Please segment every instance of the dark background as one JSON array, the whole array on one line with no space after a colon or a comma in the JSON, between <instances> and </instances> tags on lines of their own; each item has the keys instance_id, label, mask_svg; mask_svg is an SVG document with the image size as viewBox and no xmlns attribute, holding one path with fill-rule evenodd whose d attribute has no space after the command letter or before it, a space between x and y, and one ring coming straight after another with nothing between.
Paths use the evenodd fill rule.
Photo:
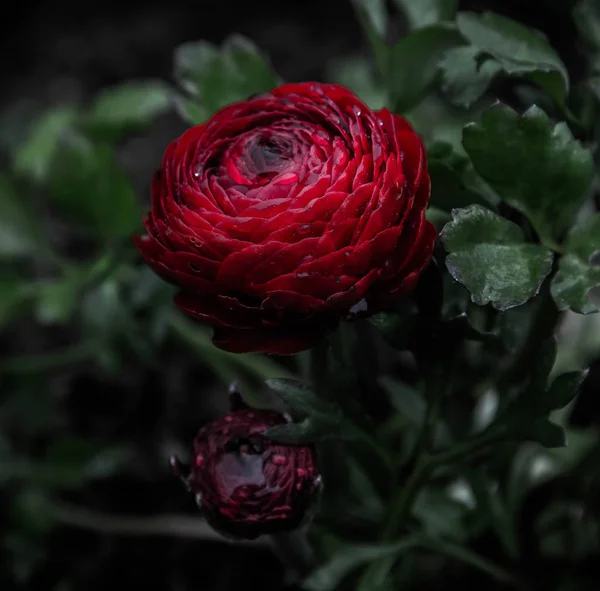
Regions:
<instances>
[{"instance_id":1,"label":"dark background","mask_svg":"<svg viewBox=\"0 0 600 591\"><path fill-rule=\"evenodd\" d=\"M51 3L11 3L10 8L4 8L0 57L2 84L0 111L10 110L1 123L5 131L19 126L42 107L74 100L85 100L104 87L135 78L170 78L173 50L183 42L203 38L218 43L234 31L252 38L270 57L275 70L286 80L323 79L326 62L363 48L359 27L346 0L259 1L239 2L203 0L188 4L174 0L133 4L114 2L68 2L64 0ZM64 393L65 430L80 436L132 441L136 449L144 450L131 475L120 475L77 493L77 502L107 512L141 516L167 512L193 515L192 502L158 461L171 438L191 439L198 425L223 410L219 383L191 358L181 358L176 350L164 352L159 369L135 366L107 380L91 368L61 372L42 385L50 391L57 388ZM194 590L283 589L283 567L268 548L176 537L105 535L66 526L56 529L47 542L44 556L26 588L31 590L70 589L94 591L117 585L146 589ZM493 10L544 30L570 70L577 72L580 60L569 15L570 3L562 0L461 0L460 9ZM146 195L151 171L157 166L165 145L183 130L183 124L173 116L155 125L143 141L134 140L123 149L141 191ZM32 320L8 335L0 335L0 353L44 351L67 338L59 331L41 330ZM578 422L595 421L592 401L600 382L596 367L574 415ZM0 589L13 589L12 577L0 572ZM12 518L5 510L0 526L7 526Z\"/></svg>"}]
</instances>

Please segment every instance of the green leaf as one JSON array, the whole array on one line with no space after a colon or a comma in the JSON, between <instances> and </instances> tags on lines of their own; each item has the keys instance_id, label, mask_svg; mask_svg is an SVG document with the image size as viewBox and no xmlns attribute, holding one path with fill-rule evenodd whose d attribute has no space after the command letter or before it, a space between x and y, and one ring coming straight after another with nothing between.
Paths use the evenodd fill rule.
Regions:
<instances>
[{"instance_id":1,"label":"green leaf","mask_svg":"<svg viewBox=\"0 0 600 591\"><path fill-rule=\"evenodd\" d=\"M590 299L590 291L595 287L600 286L600 214L595 214L573 227L568 236L564 246L567 254L561 258L558 271L551 284L551 292L559 310L571 309L576 312L586 314L597 311L597 307Z\"/></svg>"},{"instance_id":2,"label":"green leaf","mask_svg":"<svg viewBox=\"0 0 600 591\"><path fill-rule=\"evenodd\" d=\"M338 59L327 64L327 70L326 81L340 84L354 91L360 99L372 109L379 109L384 108L388 101L387 90L379 79L376 78L374 68L371 60L366 55L360 55L356 56L348 56Z\"/></svg>"},{"instance_id":3,"label":"green leaf","mask_svg":"<svg viewBox=\"0 0 600 591\"><path fill-rule=\"evenodd\" d=\"M446 225L441 235L446 250L450 253L446 259L446 265L452 277L470 290L472 301L479 305L485 305L491 302L496 309L505 310L522 304L537 294L544 279L551 270L553 252L541 246L525 243L522 232L517 225L478 205L474 205L466 208L452 211L453 221Z\"/></svg>"},{"instance_id":4,"label":"green leaf","mask_svg":"<svg viewBox=\"0 0 600 591\"><path fill-rule=\"evenodd\" d=\"M479 193L466 186L462 179L460 174L444 161L435 158L431 158L428 164L428 168L431 179L431 205L449 213L456 208L466 207L470 205L477 204L493 207L491 203Z\"/></svg>"},{"instance_id":5,"label":"green leaf","mask_svg":"<svg viewBox=\"0 0 600 591\"><path fill-rule=\"evenodd\" d=\"M568 229L590 186L593 174L593 160L590 152L575 141L567 125L563 122L553 126L548 116L534 105L522 117L505 105L499 104L490 108L483 114L481 122L468 125L463 129L463 145L470 157L476 170L504 201L527 216L542 240L548 247L554 247Z\"/></svg>"},{"instance_id":6,"label":"green leaf","mask_svg":"<svg viewBox=\"0 0 600 591\"><path fill-rule=\"evenodd\" d=\"M72 269L63 277L51 282L41 284L38 290L37 297L36 316L40 323L46 325L68 323L78 306L82 288L85 281L85 276L79 269Z\"/></svg>"},{"instance_id":7,"label":"green leaf","mask_svg":"<svg viewBox=\"0 0 600 591\"><path fill-rule=\"evenodd\" d=\"M560 426L552 422L545 418L541 418L536 420L526 428L526 432L524 435L530 440L539 442L543 446L548 448L563 447L566 445L566 439L564 429Z\"/></svg>"},{"instance_id":8,"label":"green leaf","mask_svg":"<svg viewBox=\"0 0 600 591\"><path fill-rule=\"evenodd\" d=\"M555 410L563 408L571 402L577 394L583 382L586 378L589 372L588 370L569 372L556 377L546 395L546 405L549 410Z\"/></svg>"},{"instance_id":9,"label":"green leaf","mask_svg":"<svg viewBox=\"0 0 600 591\"><path fill-rule=\"evenodd\" d=\"M310 386L297 380L284 378L266 380L267 387L271 390L281 399L284 404L292 410L309 417L315 414L331 415L339 412L336 406L318 397L314 392Z\"/></svg>"},{"instance_id":10,"label":"green leaf","mask_svg":"<svg viewBox=\"0 0 600 591\"><path fill-rule=\"evenodd\" d=\"M29 254L36 255L41 247L43 234L37 221L26 208L22 196L18 192L7 175L0 173L0 259L8 258L21 257Z\"/></svg>"},{"instance_id":11,"label":"green leaf","mask_svg":"<svg viewBox=\"0 0 600 591\"><path fill-rule=\"evenodd\" d=\"M397 112L407 112L419 102L435 82L439 74L438 63L447 50L462 43L460 36L453 27L443 24L429 26L410 33L399 40L390 50L390 69L387 77L390 96L390 104Z\"/></svg>"},{"instance_id":12,"label":"green leaf","mask_svg":"<svg viewBox=\"0 0 600 591\"><path fill-rule=\"evenodd\" d=\"M84 225L98 236L108 240L128 237L141 223L141 208L136 195L125 173L116 161L116 154L109 145L95 144L79 134L72 134L62 143L60 151L54 161L50 176L52 197L56 205L67 218Z\"/></svg>"},{"instance_id":13,"label":"green leaf","mask_svg":"<svg viewBox=\"0 0 600 591\"><path fill-rule=\"evenodd\" d=\"M88 115L88 123L102 132L108 131L119 134L139 129L152 123L154 119L168 111L171 105L171 89L163 82L158 80L131 81L103 90L95 99Z\"/></svg>"},{"instance_id":14,"label":"green leaf","mask_svg":"<svg viewBox=\"0 0 600 591\"><path fill-rule=\"evenodd\" d=\"M450 102L460 107L468 108L484 94L492 80L502 69L501 64L496 60L485 55L479 48L471 46L453 48L447 52L439 64L442 71L442 89Z\"/></svg>"},{"instance_id":15,"label":"green leaf","mask_svg":"<svg viewBox=\"0 0 600 591\"><path fill-rule=\"evenodd\" d=\"M407 538L398 542L390 544L354 545L345 546L332 557L329 561L312 572L302 583L302 588L311 591L334 591L339 588L344 578L357 568L366 564L383 558L394 557L412 550L420 541L416 538Z\"/></svg>"},{"instance_id":16,"label":"green leaf","mask_svg":"<svg viewBox=\"0 0 600 591\"><path fill-rule=\"evenodd\" d=\"M269 439L289 445L302 445L311 444L320 441L339 438L339 435L336 430L331 427L333 426L329 421L320 422L311 418L307 418L300 422L275 426L265 430L264 435Z\"/></svg>"},{"instance_id":17,"label":"green leaf","mask_svg":"<svg viewBox=\"0 0 600 591\"><path fill-rule=\"evenodd\" d=\"M65 106L47 111L33 123L30 133L27 139L15 153L14 166L16 172L33 180L39 182L46 180L51 169L52 163L55 157L59 141L65 132L72 127L76 120L78 115L73 107Z\"/></svg>"},{"instance_id":18,"label":"green leaf","mask_svg":"<svg viewBox=\"0 0 600 591\"><path fill-rule=\"evenodd\" d=\"M19 313L23 313L24 304L32 299L35 293L35 285L26 281L25 279L17 274L2 271L0 274L0 327L2 327L7 323L14 320L18 317Z\"/></svg>"},{"instance_id":19,"label":"green leaf","mask_svg":"<svg viewBox=\"0 0 600 591\"><path fill-rule=\"evenodd\" d=\"M440 22L453 20L458 6L458 0L395 0L396 5L405 13L411 29L416 29Z\"/></svg>"},{"instance_id":20,"label":"green leaf","mask_svg":"<svg viewBox=\"0 0 600 591\"><path fill-rule=\"evenodd\" d=\"M529 74L560 104L564 103L569 87L569 78L566 68L543 34L537 30L531 29L511 19L489 12L481 14L470 12L462 12L457 15L457 23L459 31L472 45L494 57L508 74Z\"/></svg>"},{"instance_id":21,"label":"green leaf","mask_svg":"<svg viewBox=\"0 0 600 591\"><path fill-rule=\"evenodd\" d=\"M426 401L422 394L405 383L386 376L382 376L379 381L382 387L388 395L390 402L396 411L406 418L416 427L421 427L424 423L427 407Z\"/></svg>"},{"instance_id":22,"label":"green leaf","mask_svg":"<svg viewBox=\"0 0 600 591\"><path fill-rule=\"evenodd\" d=\"M386 41L388 26L388 16L385 4L385 0L351 0L357 19L362 28L369 43L377 69L382 78L386 83L389 67L389 46L386 45Z\"/></svg>"},{"instance_id":23,"label":"green leaf","mask_svg":"<svg viewBox=\"0 0 600 591\"><path fill-rule=\"evenodd\" d=\"M595 0L579 0L573 11L573 16L575 23L581 34L585 38L588 43L600 51L600 4Z\"/></svg>"},{"instance_id":24,"label":"green leaf","mask_svg":"<svg viewBox=\"0 0 600 591\"><path fill-rule=\"evenodd\" d=\"M406 349L415 329L417 321L416 311L416 307L410 307L407 305L405 310L398 312L381 312L373 315L368 320L385 338L392 346L400 350Z\"/></svg>"},{"instance_id":25,"label":"green leaf","mask_svg":"<svg viewBox=\"0 0 600 591\"><path fill-rule=\"evenodd\" d=\"M224 106L247 98L254 94L268 91L277 86L280 80L272 70L268 62L251 40L238 35L234 35L226 39L221 49L206 41L191 42L182 45L175 51L174 75L179 84L199 102L201 106L209 114Z\"/></svg>"}]
</instances>

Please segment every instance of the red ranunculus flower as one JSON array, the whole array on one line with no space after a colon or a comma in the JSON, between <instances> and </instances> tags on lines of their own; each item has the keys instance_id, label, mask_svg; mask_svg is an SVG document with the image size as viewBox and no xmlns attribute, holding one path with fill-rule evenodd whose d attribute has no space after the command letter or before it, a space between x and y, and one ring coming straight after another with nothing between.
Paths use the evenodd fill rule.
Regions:
<instances>
[{"instance_id":1,"label":"red ranunculus flower","mask_svg":"<svg viewBox=\"0 0 600 591\"><path fill-rule=\"evenodd\" d=\"M175 302L186 314L214 325L214 343L232 352L259 351L284 354L306 349L341 319L371 314L410 292L432 254L436 231L424 216L431 189L424 146L407 121L385 109L373 112L345 87L332 84L302 83L288 84L218 111L207 123L191 128L167 147L162 166L153 181L151 211L146 222L147 235L135 238L138 248L150 266L164 278L181 286Z\"/></svg>"},{"instance_id":2,"label":"red ranunculus flower","mask_svg":"<svg viewBox=\"0 0 600 591\"><path fill-rule=\"evenodd\" d=\"M320 478L317 472L315 451L311 445L294 446L279 444L263 436L265 429L287 422L284 416L275 411L240 408L201 429L194 441L195 463L188 476L183 474L183 467L174 457L171 461L176 472L196 495L197 502L210 525L219 532L231 538L254 539L258 536L296 529L305 518L319 488Z\"/></svg>"}]
</instances>

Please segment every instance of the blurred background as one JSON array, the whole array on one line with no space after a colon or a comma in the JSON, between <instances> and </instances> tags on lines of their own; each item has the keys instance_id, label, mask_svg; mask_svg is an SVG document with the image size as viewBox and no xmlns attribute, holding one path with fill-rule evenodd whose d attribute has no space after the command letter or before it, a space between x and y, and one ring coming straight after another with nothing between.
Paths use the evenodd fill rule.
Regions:
<instances>
[{"instance_id":1,"label":"blurred background","mask_svg":"<svg viewBox=\"0 0 600 591\"><path fill-rule=\"evenodd\" d=\"M204 526L189 495L168 472L167 458L173 453L189 459L188 445L201 425L226 410L226 384L236 379L251 397L260 394L259 384L266 378L302 372L304 360L229 355L211 347L209 330L194 326L172 310L172 290L144 267L110 214L115 207L121 219L138 216L149 202L150 180L167 144L188 126L160 97L160 81L172 81L173 51L184 42L204 39L219 45L231 33L245 34L269 57L276 72L286 81L339 79L358 74L366 51L358 24L347 0L327 0L230 2L209 0L130 3L112 2L74 4L59 0L52 3L16 3L4 14L1 44L0 152L0 590L96 591L117 584L149 589L192 590L284 589L287 585L281 563L264 542L235 546L216 537ZM89 120L91 137L110 141L110 149L73 134L64 150L53 154L56 132L70 124L75 110L91 108L99 93L124 81L159 81L132 132L111 128L110 107L101 122ZM574 76L582 68L575 28L569 16L572 3L565 0L461 0L460 10L493 10L545 31ZM597 345L598 323L579 326L575 317L567 335L572 344L562 360L565 368L581 366ZM600 387L600 365L596 364L570 420L578 427L597 427L600 417L595 399ZM90 178L100 178L107 184L97 193L88 193ZM407 29L401 15L396 20L398 36ZM51 203L46 199L48 185L59 198ZM80 205L95 198L106 205ZM435 588L447 588L441 578ZM553 578L550 570L539 576Z\"/></svg>"}]
</instances>

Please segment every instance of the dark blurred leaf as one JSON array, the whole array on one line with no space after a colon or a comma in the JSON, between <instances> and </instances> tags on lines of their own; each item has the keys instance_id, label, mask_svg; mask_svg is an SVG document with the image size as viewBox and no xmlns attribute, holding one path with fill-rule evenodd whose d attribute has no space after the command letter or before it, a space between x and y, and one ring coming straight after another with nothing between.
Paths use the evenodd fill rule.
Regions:
<instances>
[{"instance_id":1,"label":"dark blurred leaf","mask_svg":"<svg viewBox=\"0 0 600 591\"><path fill-rule=\"evenodd\" d=\"M316 414L328 416L329 415L334 416L339 415L340 411L335 405L319 398L308 384L292 379L279 378L267 380L266 384L288 408L305 416L310 417Z\"/></svg>"},{"instance_id":2,"label":"dark blurred leaf","mask_svg":"<svg viewBox=\"0 0 600 591\"><path fill-rule=\"evenodd\" d=\"M569 77L566 68L543 34L520 23L500 15L489 12L482 13L462 12L457 15L457 24L460 32L475 47L491 55L501 63L503 69L509 74L533 74L536 81L560 104L564 103L569 87Z\"/></svg>"},{"instance_id":3,"label":"dark blurred leaf","mask_svg":"<svg viewBox=\"0 0 600 591\"><path fill-rule=\"evenodd\" d=\"M226 40L220 49L207 41L191 42L180 46L175 52L175 77L184 89L192 95L209 114L228 104L246 99L254 94L269 91L281 82L271 68L267 60L250 40L238 35L233 35ZM198 110L193 115L198 116Z\"/></svg>"},{"instance_id":4,"label":"dark blurred leaf","mask_svg":"<svg viewBox=\"0 0 600 591\"><path fill-rule=\"evenodd\" d=\"M302 582L302 588L311 591L334 591L339 588L344 578L359 567L379 559L398 556L407 552L415 547L418 542L417 538L408 537L398 542L389 544L355 545L348 545L340 550L326 563L315 570Z\"/></svg>"},{"instance_id":5,"label":"dark blurred leaf","mask_svg":"<svg viewBox=\"0 0 600 591\"><path fill-rule=\"evenodd\" d=\"M54 159L50 176L53 200L65 216L77 223L85 226L104 239L115 239L127 237L141 224L141 206L126 175L117 162L114 150L106 145L92 143L82 135L72 134L61 143L60 151Z\"/></svg>"},{"instance_id":6,"label":"dark blurred leaf","mask_svg":"<svg viewBox=\"0 0 600 591\"><path fill-rule=\"evenodd\" d=\"M101 91L96 97L90 109L86 123L101 134L118 135L137 130L152 123L156 118L169 110L172 102L172 93L168 85L159 80L145 80L128 82Z\"/></svg>"},{"instance_id":7,"label":"dark blurred leaf","mask_svg":"<svg viewBox=\"0 0 600 591\"><path fill-rule=\"evenodd\" d=\"M446 265L451 275L469 289L473 302L480 305L491 303L497 310L505 310L522 304L537 293L544 279L551 270L553 252L541 246L525 243L522 232L517 225L478 205L474 205L463 209L453 211L453 221L446 225L441 235L446 250L450 253L446 259Z\"/></svg>"},{"instance_id":8,"label":"dark blurred leaf","mask_svg":"<svg viewBox=\"0 0 600 591\"><path fill-rule=\"evenodd\" d=\"M564 245L566 253L560 260L559 269L552 282L551 289L552 295L557 305L560 310L571 309L576 312L586 314L597 311L597 307L591 300L589 296L592 289L600 285L600 214L596 214L590 216L572 228Z\"/></svg>"},{"instance_id":9,"label":"dark blurred leaf","mask_svg":"<svg viewBox=\"0 0 600 591\"><path fill-rule=\"evenodd\" d=\"M451 103L461 107L468 108L482 96L495 76L503 70L500 63L494 59L485 56L479 48L471 46L465 46L449 50L442 59L439 64L442 71L442 88L446 96Z\"/></svg>"},{"instance_id":10,"label":"dark blurred leaf","mask_svg":"<svg viewBox=\"0 0 600 591\"><path fill-rule=\"evenodd\" d=\"M427 406L426 400L422 394L413 388L402 382L383 375L379 380L382 386L388 395L390 401L396 411L405 417L416 427L421 427L424 422Z\"/></svg>"},{"instance_id":11,"label":"dark blurred leaf","mask_svg":"<svg viewBox=\"0 0 600 591\"><path fill-rule=\"evenodd\" d=\"M42 259L45 255L44 249L47 248L38 220L32 216L24 204L23 196L20 195L8 176L0 173L0 259L20 257L27 255L37 255Z\"/></svg>"},{"instance_id":12,"label":"dark blurred leaf","mask_svg":"<svg viewBox=\"0 0 600 591\"><path fill-rule=\"evenodd\" d=\"M593 175L593 162L591 153L575 141L567 125L563 122L553 126L548 116L539 107L533 106L521 117L507 106L500 104L489 109L483 114L481 122L468 125L463 132L463 144L477 171L498 193L504 201L527 216L545 244L553 248L572 223L574 215L584 199Z\"/></svg>"},{"instance_id":13,"label":"dark blurred leaf","mask_svg":"<svg viewBox=\"0 0 600 591\"><path fill-rule=\"evenodd\" d=\"M438 63L446 51L450 48L461 44L462 40L454 28L443 24L429 26L408 34L390 48L390 68L388 76L388 84L390 96L390 104L394 110L403 113L408 111L415 106L434 83L439 75Z\"/></svg>"},{"instance_id":14,"label":"dark blurred leaf","mask_svg":"<svg viewBox=\"0 0 600 591\"><path fill-rule=\"evenodd\" d=\"M460 208L475 204L480 204L489 207L494 207L491 203L480 194L465 186L459 173L452 168L449 164L439 159L431 158L428 163L428 167L432 185L431 196L431 205L439 208L449 213L455 208Z\"/></svg>"},{"instance_id":15,"label":"dark blurred leaf","mask_svg":"<svg viewBox=\"0 0 600 591\"><path fill-rule=\"evenodd\" d=\"M199 103L180 94L174 94L174 106L176 111L183 120L192 125L198 125L204 123L210 116L211 112Z\"/></svg>"},{"instance_id":16,"label":"dark blurred leaf","mask_svg":"<svg viewBox=\"0 0 600 591\"><path fill-rule=\"evenodd\" d=\"M555 378L546 395L546 404L549 410L555 410L560 409L568 405L574 398L577 394L583 382L589 373L586 369L585 371L576 371L563 374Z\"/></svg>"},{"instance_id":17,"label":"dark blurred leaf","mask_svg":"<svg viewBox=\"0 0 600 591\"><path fill-rule=\"evenodd\" d=\"M453 19L457 9L458 4L458 0L394 0L396 4L405 14L409 22L411 29L415 29L423 27L443 21L449 21Z\"/></svg>"},{"instance_id":18,"label":"dark blurred leaf","mask_svg":"<svg viewBox=\"0 0 600 591\"><path fill-rule=\"evenodd\" d=\"M413 333L417 325L417 321L416 308L406 305L404 310L400 312L382 312L375 314L369 318L370 324L383 334L387 341L394 347L400 350L407 348Z\"/></svg>"},{"instance_id":19,"label":"dark blurred leaf","mask_svg":"<svg viewBox=\"0 0 600 591\"><path fill-rule=\"evenodd\" d=\"M523 435L526 439L538 442L545 447L551 448L558 447L564 447L566 444L566 438L564 430L561 426L554 423L545 418L541 418L536 420L524 429Z\"/></svg>"},{"instance_id":20,"label":"dark blurred leaf","mask_svg":"<svg viewBox=\"0 0 600 591\"><path fill-rule=\"evenodd\" d=\"M573 18L581 34L589 44L593 46L600 51L600 4L595 0L579 0L573 10Z\"/></svg>"},{"instance_id":21,"label":"dark blurred leaf","mask_svg":"<svg viewBox=\"0 0 600 591\"><path fill-rule=\"evenodd\" d=\"M387 77L389 69L390 55L390 50L386 43L388 27L388 16L385 4L385 0L351 0L357 19L363 30L370 46L378 72L384 83L387 83Z\"/></svg>"},{"instance_id":22,"label":"dark blurred leaf","mask_svg":"<svg viewBox=\"0 0 600 591\"><path fill-rule=\"evenodd\" d=\"M46 283L42 283L37 291L37 298L36 315L39 321L43 324L60 324L68 322L77 308L80 302L81 291L86 279L86 273L77 268L70 268L63 277Z\"/></svg>"},{"instance_id":23,"label":"dark blurred leaf","mask_svg":"<svg viewBox=\"0 0 600 591\"><path fill-rule=\"evenodd\" d=\"M431 488L424 488L415 501L413 508L413 515L420 521L423 533L434 538L440 537L457 540L466 540L468 536L465 523L467 507L462 503L450 497L447 490Z\"/></svg>"},{"instance_id":24,"label":"dark blurred leaf","mask_svg":"<svg viewBox=\"0 0 600 591\"><path fill-rule=\"evenodd\" d=\"M33 123L27 139L14 154L14 167L16 172L37 182L45 181L48 177L58 148L58 144L61 138L75 123L78 115L74 107L64 106L47 111Z\"/></svg>"},{"instance_id":25,"label":"dark blurred leaf","mask_svg":"<svg viewBox=\"0 0 600 591\"><path fill-rule=\"evenodd\" d=\"M24 304L32 300L35 293L35 288L34 284L28 282L23 278L14 272L0 271L0 327L17 318L21 310L25 308Z\"/></svg>"}]
</instances>

